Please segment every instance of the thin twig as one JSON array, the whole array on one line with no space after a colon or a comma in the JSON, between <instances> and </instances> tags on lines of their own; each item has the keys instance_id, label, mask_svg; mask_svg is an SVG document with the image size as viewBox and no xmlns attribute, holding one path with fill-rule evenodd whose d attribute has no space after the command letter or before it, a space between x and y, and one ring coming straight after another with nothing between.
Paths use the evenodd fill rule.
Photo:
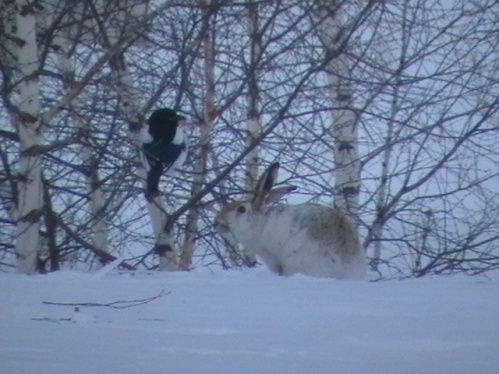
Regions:
<instances>
[{"instance_id":1,"label":"thin twig","mask_svg":"<svg viewBox=\"0 0 499 374\"><path fill-rule=\"evenodd\" d=\"M83 303L65 302L58 302L42 301L42 303L47 305L70 306L75 306L98 307L109 307L115 309L121 309L128 308L148 303L153 301L163 296L170 294L172 292L165 292L163 289L158 295L144 299L116 301L108 303L82 302Z\"/></svg>"}]
</instances>

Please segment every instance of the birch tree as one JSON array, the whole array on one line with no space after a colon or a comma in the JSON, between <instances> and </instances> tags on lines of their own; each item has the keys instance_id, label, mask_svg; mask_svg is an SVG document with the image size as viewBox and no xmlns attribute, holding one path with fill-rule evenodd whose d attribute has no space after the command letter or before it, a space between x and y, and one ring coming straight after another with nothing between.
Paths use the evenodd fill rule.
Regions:
<instances>
[{"instance_id":1,"label":"birch tree","mask_svg":"<svg viewBox=\"0 0 499 374\"><path fill-rule=\"evenodd\" d=\"M11 91L4 89L2 93L2 103L7 109L7 115L2 116L2 123L1 137L2 147L0 147L0 158L1 162L0 173L0 193L1 207L4 214L1 221L3 227L14 226L16 218L17 185L17 181L15 177L15 166L11 164L11 154L19 151L19 137L16 132L11 131L11 129L16 129L15 108L13 104L10 104ZM3 87L12 86L17 60L16 29L17 25L16 18L16 8L14 2L7 3L3 1L0 5L0 57ZM15 254L14 241L15 243L14 229L9 232L3 232L2 249L2 263L8 263L10 250Z\"/></svg>"},{"instance_id":2,"label":"birch tree","mask_svg":"<svg viewBox=\"0 0 499 374\"><path fill-rule=\"evenodd\" d=\"M259 74L262 55L262 45L261 36L259 28L258 3L251 0L247 5L248 13L248 29L250 45L249 48L249 66L247 72L248 77L247 110L247 137L246 146L250 146L259 135L261 130L259 103ZM259 158L258 151L258 147L254 147L249 153L246 159L247 168L246 175L246 191L253 191L256 186L258 175Z\"/></svg>"},{"instance_id":3,"label":"birch tree","mask_svg":"<svg viewBox=\"0 0 499 374\"><path fill-rule=\"evenodd\" d=\"M200 125L199 141L197 145L196 159L194 163L194 178L192 184L192 189L191 196L197 196L206 182L208 161L210 150L210 137L213 127L213 122L216 116L215 89L215 41L213 36L214 30L212 26L215 22L216 13L214 11L216 5L212 5L210 1L201 0L199 3L201 10L203 37L202 43L203 45L204 67L205 91L203 118ZM187 218L185 240L180 260L180 269L187 270L191 267L195 246L196 238L198 234L199 206L196 204L187 211Z\"/></svg>"},{"instance_id":4,"label":"birch tree","mask_svg":"<svg viewBox=\"0 0 499 374\"><path fill-rule=\"evenodd\" d=\"M496 96L492 94L496 64L494 46L498 44L491 27L497 14L491 2L473 3L461 2L459 6L413 2L392 6L384 4L375 23L377 33L366 36L365 43L371 47L362 58L369 64L377 61L365 74L371 76L372 90L366 129L371 151L365 156L363 169L371 182L365 184L368 194L375 197L376 207L372 212L374 218L366 237L366 246L374 244L374 257L385 270L401 271L405 266L400 264L413 256L408 273L418 277L423 274L451 272L462 266L476 271L495 257L492 245L485 244L495 240L493 219L482 201L487 200L494 206L495 194L486 186L497 172L484 166L490 162L467 152L471 143L488 150L490 157L495 157L487 139L493 131L490 121L497 113ZM463 196L475 202L463 211ZM482 252L476 252L473 242L479 242ZM385 45L398 45L387 53ZM379 173L379 179L372 180L374 170Z\"/></svg>"},{"instance_id":5,"label":"birch tree","mask_svg":"<svg viewBox=\"0 0 499 374\"><path fill-rule=\"evenodd\" d=\"M82 105L78 97L73 100L69 110L71 119L81 139L80 156L82 163L82 169L86 182L89 199L90 227L92 234L92 245L99 251L103 253L109 253L108 242L108 229L106 221L104 192L102 188L103 184L99 176L99 169L100 165L99 158L92 146L93 140L93 136L91 128L88 122L78 114L78 110ZM54 37L53 47L58 55L59 67L63 77L64 86L68 90L75 85L75 70L71 59L68 42L68 36L63 36L59 34ZM102 264L100 260L97 265Z\"/></svg>"},{"instance_id":6,"label":"birch tree","mask_svg":"<svg viewBox=\"0 0 499 374\"><path fill-rule=\"evenodd\" d=\"M360 162L358 146L358 118L354 106L354 93L351 81L351 66L347 52L349 35L352 32L348 28L344 10L347 2L326 0L317 2L319 36L325 54L327 79L330 86L330 95L332 103L332 112L333 122L331 126L331 135L333 139L333 144L335 167L335 192L334 203L336 207L355 219L358 219L359 207L360 183Z\"/></svg>"},{"instance_id":7,"label":"birch tree","mask_svg":"<svg viewBox=\"0 0 499 374\"><path fill-rule=\"evenodd\" d=\"M262 52L262 36L259 27L259 19L258 2L250 1L247 6L248 12L248 30L250 43L249 64L247 75L248 82L247 105L247 133L246 146L249 147L253 144L260 134L262 129L261 123L259 103L260 99L259 86L259 81L261 68ZM260 162L259 157L258 145L249 152L246 158L246 176L245 189L250 194L255 190L258 179ZM256 258L254 254L243 252L241 256L244 263L252 267L256 262Z\"/></svg>"},{"instance_id":8,"label":"birch tree","mask_svg":"<svg viewBox=\"0 0 499 374\"><path fill-rule=\"evenodd\" d=\"M376 215L371 227L372 238L373 242L373 259L372 263L375 270L377 270L381 258L383 229L384 223L387 217L386 204L388 191L389 175L390 166L392 161L392 154L394 137L396 136L395 131L397 112L399 108L401 99L400 87L402 83L402 76L407 64L407 53L411 32L411 25L407 22L409 9L408 4L404 4L402 10L402 29L400 45L400 55L394 79L394 85L390 112L387 121L387 125L385 141L386 146L382 153L380 184L374 196L376 207Z\"/></svg>"},{"instance_id":9,"label":"birch tree","mask_svg":"<svg viewBox=\"0 0 499 374\"><path fill-rule=\"evenodd\" d=\"M493 0L453 3L412 0L402 3L366 1L289 1L284 2L148 3L150 10L143 16L133 17L129 2L91 2L82 2L68 13L62 2L52 2L62 23L38 30L39 84L44 127L43 174L50 195L43 211L54 210L56 246L62 267L86 266L98 251L92 240L88 210L88 182L82 176L80 143L70 113L78 113L91 130L92 145L99 156L101 185L106 206L109 251L124 256L132 267L150 269L157 267L153 250L157 236L149 230L151 221L157 222L158 233L167 221L172 244L185 250L185 268L192 268L190 253L196 252L195 264L226 268L241 264L228 262L225 247L213 232L211 221L221 199L237 199L251 188L249 163L256 155L263 164L280 160L282 182L299 186L287 199L290 204L314 202L353 208L367 253L374 255L379 278L419 276L463 272L474 274L498 267L497 247L499 220L497 181L498 66L497 5ZM160 219L150 219L137 172L137 147L124 121L138 134L147 112L164 105L178 108L209 129L209 143L200 135L201 126L188 126L193 150L187 170L179 179L165 180L166 193L160 201L168 208L155 210ZM15 114L19 101L18 75L9 74L15 66L3 53L0 117L1 156L4 169L0 171L2 208L16 200L17 181L19 136L11 131L8 113ZM71 87L64 87L54 51L49 48L54 30L68 29L76 79ZM0 268L15 266L14 221L4 207L0 211ZM2 34L2 47L13 43L9 51L17 53L16 36ZM210 15L209 32L199 4L208 4ZM196 224L186 228L192 217L183 216L190 210L196 213ZM109 23L125 25L130 20L136 26L110 29ZM197 164L207 143L207 163ZM196 191L188 184L196 178ZM207 66L214 75L210 84ZM41 231L50 231L45 220ZM206 49L208 35L211 43L210 52ZM216 114L207 116L213 106Z\"/></svg>"},{"instance_id":10,"label":"birch tree","mask_svg":"<svg viewBox=\"0 0 499 374\"><path fill-rule=\"evenodd\" d=\"M140 134L143 130L143 117L141 113L141 94L137 89L133 78L127 66L124 51L122 51L108 61L112 70L116 81L117 91L120 98L120 108L122 116L128 124L132 140L140 151L141 139ZM168 215L164 202L160 196L146 195L147 206L156 238L154 250L159 257L159 270L175 270L178 265L177 253L173 242L172 229L167 223ZM148 19L142 14L146 9L141 6L137 12L132 1L126 8L108 9L107 12L111 13L117 22L117 28L110 27L111 33L109 35L98 9L94 6L90 6L105 47L109 50L115 45L121 36L120 31L128 31L134 28L136 35L140 35L140 28L144 28L147 24ZM145 181L147 172L144 163L144 159L138 171L139 178ZM159 14L167 6L163 5L160 9L156 9L153 15Z\"/></svg>"},{"instance_id":11,"label":"birch tree","mask_svg":"<svg viewBox=\"0 0 499 374\"><path fill-rule=\"evenodd\" d=\"M17 230L16 241L17 271L28 274L36 273L37 263L37 253L40 242L40 219L43 213L43 190L41 177L42 163L42 156L40 152L43 130L40 119L40 93L38 71L38 51L36 29L36 5L28 1L20 0L16 2L16 27L17 33L16 50L13 54L17 57L18 70L17 75L19 83L17 106L15 110L16 128L20 142L20 157L18 169L18 189L16 218Z\"/></svg>"},{"instance_id":12,"label":"birch tree","mask_svg":"<svg viewBox=\"0 0 499 374\"><path fill-rule=\"evenodd\" d=\"M159 257L159 266L160 270L173 270L177 268L178 261L171 233L172 227L167 226L168 215L164 201L160 195L146 195L146 202L156 239L154 250ZM143 129L142 118L139 105L140 101L140 94L135 88L132 77L126 66L124 53L119 58L111 60L111 66L116 77L117 85L121 98L121 102L122 114L129 124L131 137L138 148L140 145L140 134ZM137 174L141 180L146 180L147 172L144 164L142 163Z\"/></svg>"}]
</instances>

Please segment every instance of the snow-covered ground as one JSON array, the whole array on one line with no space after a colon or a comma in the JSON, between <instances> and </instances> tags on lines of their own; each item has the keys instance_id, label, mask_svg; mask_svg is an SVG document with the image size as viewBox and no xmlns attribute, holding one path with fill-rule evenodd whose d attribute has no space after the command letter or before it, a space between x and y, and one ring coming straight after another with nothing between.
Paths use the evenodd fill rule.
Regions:
<instances>
[{"instance_id":1,"label":"snow-covered ground","mask_svg":"<svg viewBox=\"0 0 499 374\"><path fill-rule=\"evenodd\" d=\"M261 268L244 271L219 271L211 273L206 268L187 273L119 274L115 272L102 276L64 271L42 276L0 274L0 372L5 374L152 373L263 373L356 373L418 373L482 373L499 374L499 274L489 274L491 278L466 276L385 282L341 281L295 276L287 278L276 276ZM43 302L108 304L120 301L109 306L50 305ZM132 306L132 301L155 297L163 292L163 296L146 303Z\"/></svg>"}]
</instances>

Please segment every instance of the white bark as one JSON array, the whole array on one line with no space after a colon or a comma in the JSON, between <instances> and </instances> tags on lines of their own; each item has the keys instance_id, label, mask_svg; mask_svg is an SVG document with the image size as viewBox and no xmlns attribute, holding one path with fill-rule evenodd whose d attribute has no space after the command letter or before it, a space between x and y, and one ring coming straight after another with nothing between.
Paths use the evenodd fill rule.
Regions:
<instances>
[{"instance_id":1,"label":"white bark","mask_svg":"<svg viewBox=\"0 0 499 374\"><path fill-rule=\"evenodd\" d=\"M42 130L39 118L40 110L40 103L39 80L37 75L38 61L38 52L36 40L36 25L35 16L30 2L26 0L20 0L16 2L17 8L16 18L18 38L22 42L18 43L17 56L19 76L21 80L18 93L17 129L20 140L20 148L21 152L18 171L19 175L18 192L16 242L16 268L18 272L31 274L36 272L37 262L37 252L39 248L40 238L39 231L43 205L43 188L41 178L41 166L42 156L38 150L42 143Z\"/></svg>"},{"instance_id":2,"label":"white bark","mask_svg":"<svg viewBox=\"0 0 499 374\"><path fill-rule=\"evenodd\" d=\"M114 54L109 63L117 85L118 92L120 99L120 106L121 116L129 123L130 135L139 150L141 143L141 133L143 133L143 127L142 118L139 113L140 112L141 94L134 85L133 78L126 65L124 52ZM177 253L174 248L174 244L172 232L173 227L167 227L168 216L164 202L160 196L146 196L147 207L156 238L154 251L159 255L159 270L167 271L176 270L178 267L178 258ZM94 9L94 17L98 20L97 24L103 44L108 48L110 55L122 39L122 35L116 33L106 27L101 21L98 9ZM134 30L139 31L143 26L141 22L145 22L150 20L163 11L169 5L166 3L159 7L152 13L143 17L139 22L141 27L133 30L134 25L130 25L126 30L132 29L132 36ZM145 160L142 158L142 164L137 173L139 178L143 180L145 184L147 173ZM145 11L145 8L132 8L134 18L139 15L137 11ZM119 21L123 21L125 15L118 14Z\"/></svg>"},{"instance_id":3,"label":"white bark","mask_svg":"<svg viewBox=\"0 0 499 374\"><path fill-rule=\"evenodd\" d=\"M124 55L112 60L110 65L116 80L120 97L120 105L121 114L129 124L131 138L136 144L139 149L141 145L141 134L143 127L139 113L141 98L140 92L135 88L133 80L124 60ZM146 202L148 211L156 238L155 245L155 250L159 257L159 270L164 271L171 271L178 269L178 256L175 250L172 232L172 227L166 227L168 217L165 204L161 196L146 196ZM138 170L138 177L146 183L147 172L144 159L142 165Z\"/></svg>"},{"instance_id":4,"label":"white bark","mask_svg":"<svg viewBox=\"0 0 499 374\"><path fill-rule=\"evenodd\" d=\"M191 196L197 195L201 190L206 181L206 172L209 152L210 150L210 139L209 137L213 127L213 123L216 110L215 105L215 77L214 54L214 41L212 37L212 30L210 26L211 19L210 14L210 6L209 1L204 0L200 0L199 4L202 10L204 38L203 39L204 64L206 95L204 105L204 118L200 126L200 135L194 170L194 178L191 192ZM195 239L198 234L198 228L199 212L198 207L194 206L187 212L186 237L180 260L180 269L187 270L192 266L192 259L195 248Z\"/></svg>"},{"instance_id":5,"label":"white bark","mask_svg":"<svg viewBox=\"0 0 499 374\"><path fill-rule=\"evenodd\" d=\"M81 136L82 143L80 149L80 157L82 161L85 179L89 196L89 209L91 216L90 223L90 227L92 234L92 243L95 248L104 253L109 253L108 240L108 228L105 219L105 200L101 182L99 176L99 167L96 155L90 146L92 137L90 125L80 117L75 109L79 107L79 99L77 96L72 102L70 109L71 118L75 127L79 129ZM65 88L69 90L75 85L74 74L74 67L68 52L67 38L55 35L53 45L58 52L59 66L64 79ZM101 266L103 262L97 261L97 266Z\"/></svg>"},{"instance_id":6,"label":"white bark","mask_svg":"<svg viewBox=\"0 0 499 374\"><path fill-rule=\"evenodd\" d=\"M258 4L252 1L248 5L248 28L251 46L250 55L250 60L248 74L248 79L247 112L248 116L247 121L247 128L246 145L249 146L261 134L261 128L259 108L259 90L258 83L260 74L259 63L260 57L262 52L261 39L258 28ZM247 191L252 191L256 185L258 177L259 155L258 147L254 147L249 153L246 158L246 175L245 186Z\"/></svg>"},{"instance_id":7,"label":"white bark","mask_svg":"<svg viewBox=\"0 0 499 374\"><path fill-rule=\"evenodd\" d=\"M259 21L258 2L250 1L248 5L248 30L251 44L249 69L248 74L247 117L247 125L246 146L249 147L260 134L262 130L259 105L260 101L259 84L261 73L260 61L262 52L261 35L259 28ZM255 188L258 180L259 156L259 147L255 146L249 153L246 158L245 190L251 195ZM241 254L243 262L248 265L256 264L256 256L244 249Z\"/></svg>"},{"instance_id":8,"label":"white bark","mask_svg":"<svg viewBox=\"0 0 499 374\"><path fill-rule=\"evenodd\" d=\"M333 108L332 112L333 118L333 123L331 127L331 134L333 138L335 167L335 206L342 211L356 219L358 214L358 203L360 188L360 163L359 159L357 127L358 119L353 107L353 89L350 79L350 68L348 59L345 53L346 47L344 37L345 31L345 18L343 10L344 2L325 0L318 0L319 10L319 34L327 60L326 70L327 78L331 88L330 93Z\"/></svg>"}]
</instances>

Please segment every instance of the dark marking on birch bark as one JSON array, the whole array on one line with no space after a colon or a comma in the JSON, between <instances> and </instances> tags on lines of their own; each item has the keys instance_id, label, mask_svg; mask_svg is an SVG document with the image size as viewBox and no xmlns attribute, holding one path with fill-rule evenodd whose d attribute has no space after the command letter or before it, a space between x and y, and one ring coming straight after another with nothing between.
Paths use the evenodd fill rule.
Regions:
<instances>
[{"instance_id":1,"label":"dark marking on birch bark","mask_svg":"<svg viewBox=\"0 0 499 374\"><path fill-rule=\"evenodd\" d=\"M340 141L338 146L338 150L341 151L351 150L355 148L354 147L350 142L344 141Z\"/></svg>"},{"instance_id":2,"label":"dark marking on birch bark","mask_svg":"<svg viewBox=\"0 0 499 374\"><path fill-rule=\"evenodd\" d=\"M159 255L160 256L164 256L168 253L172 253L173 251L173 249L170 245L166 244L156 244L153 249L155 253Z\"/></svg>"},{"instance_id":3,"label":"dark marking on birch bark","mask_svg":"<svg viewBox=\"0 0 499 374\"><path fill-rule=\"evenodd\" d=\"M34 223L39 221L43 215L44 213L44 209L42 208L38 209L34 209L29 212L24 216L19 218L18 222L29 222Z\"/></svg>"}]
</instances>

